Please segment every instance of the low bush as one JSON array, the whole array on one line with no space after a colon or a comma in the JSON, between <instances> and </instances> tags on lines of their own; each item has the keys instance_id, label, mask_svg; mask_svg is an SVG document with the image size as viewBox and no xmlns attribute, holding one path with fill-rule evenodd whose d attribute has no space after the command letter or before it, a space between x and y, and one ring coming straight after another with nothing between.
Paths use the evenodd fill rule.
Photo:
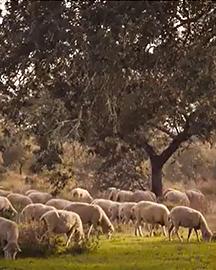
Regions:
<instances>
[{"instance_id":1,"label":"low bush","mask_svg":"<svg viewBox=\"0 0 216 270\"><path fill-rule=\"evenodd\" d=\"M66 245L66 239L64 236L54 235L54 234L50 237L47 235L45 235L42 240L41 237L44 233L43 226L38 222L32 222L28 224L23 224L19 225L19 229L20 233L19 238L19 244L22 251L19 255L19 257L47 257L51 255L68 254L73 254L71 255L87 253L94 251L98 248L99 244L99 237L91 237L93 238L83 240L78 243L74 240L67 248Z\"/></svg>"}]
</instances>

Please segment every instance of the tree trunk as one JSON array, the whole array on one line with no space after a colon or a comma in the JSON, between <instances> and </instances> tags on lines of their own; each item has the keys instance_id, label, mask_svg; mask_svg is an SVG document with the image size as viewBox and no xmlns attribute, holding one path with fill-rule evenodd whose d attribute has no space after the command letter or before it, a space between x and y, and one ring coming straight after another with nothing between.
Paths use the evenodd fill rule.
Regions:
<instances>
[{"instance_id":1,"label":"tree trunk","mask_svg":"<svg viewBox=\"0 0 216 270\"><path fill-rule=\"evenodd\" d=\"M152 188L152 192L154 192L157 197L161 197L163 193L162 178L162 170L163 166L159 165L157 160L151 160L151 169L152 175L151 173Z\"/></svg>"}]
</instances>

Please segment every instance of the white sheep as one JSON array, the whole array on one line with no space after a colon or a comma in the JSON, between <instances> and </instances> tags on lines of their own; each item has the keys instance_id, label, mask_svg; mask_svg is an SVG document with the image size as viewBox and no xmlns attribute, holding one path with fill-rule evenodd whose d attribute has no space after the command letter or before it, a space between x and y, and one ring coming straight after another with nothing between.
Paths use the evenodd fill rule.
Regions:
<instances>
[{"instance_id":1,"label":"white sheep","mask_svg":"<svg viewBox=\"0 0 216 270\"><path fill-rule=\"evenodd\" d=\"M109 219L101 207L97 205L84 203L75 202L65 208L65 210L71 211L77 213L80 217L82 221L83 224L89 224L90 228L88 232L88 238L89 238L91 231L93 227L97 230L97 226L101 226L103 234L104 232L109 238L114 231L114 230L113 226Z\"/></svg>"},{"instance_id":2,"label":"white sheep","mask_svg":"<svg viewBox=\"0 0 216 270\"><path fill-rule=\"evenodd\" d=\"M35 189L30 189L29 191L28 189L25 193L26 197L27 196L32 193L35 192L41 192Z\"/></svg>"},{"instance_id":3,"label":"white sheep","mask_svg":"<svg viewBox=\"0 0 216 270\"><path fill-rule=\"evenodd\" d=\"M120 220L119 219L119 208L122 203L116 202L114 202L114 204L113 202L108 210L110 214L110 217L109 217L112 222L117 222L117 224Z\"/></svg>"},{"instance_id":4,"label":"white sheep","mask_svg":"<svg viewBox=\"0 0 216 270\"><path fill-rule=\"evenodd\" d=\"M40 220L44 222L47 228L47 230L43 235L41 238L48 233L50 235L51 233L62 234L66 234L67 238L66 244L66 248L68 246L74 234L78 237L77 241L78 240L84 239L84 235L82 222L79 215L73 212L72 212L65 210L50 210L41 216Z\"/></svg>"},{"instance_id":5,"label":"white sheep","mask_svg":"<svg viewBox=\"0 0 216 270\"><path fill-rule=\"evenodd\" d=\"M163 197L165 197L168 192L177 190L178 189L170 188L166 188L163 192Z\"/></svg>"},{"instance_id":6,"label":"white sheep","mask_svg":"<svg viewBox=\"0 0 216 270\"><path fill-rule=\"evenodd\" d=\"M111 200L103 199L94 199L92 202L92 204L95 204L100 206L104 211L109 218L111 218L112 214L110 211L111 206L119 205L119 203ZM113 220L111 221L114 221L114 217L113 215Z\"/></svg>"},{"instance_id":7,"label":"white sheep","mask_svg":"<svg viewBox=\"0 0 216 270\"><path fill-rule=\"evenodd\" d=\"M190 207L194 209L198 210L202 212L206 212L207 208L207 201L205 196L201 191L197 190L186 190L185 192L190 202Z\"/></svg>"},{"instance_id":8,"label":"white sheep","mask_svg":"<svg viewBox=\"0 0 216 270\"><path fill-rule=\"evenodd\" d=\"M21 212L24 207L32 203L32 200L27 196L22 194L16 193L12 193L7 196L7 197L17 211L17 212Z\"/></svg>"},{"instance_id":9,"label":"white sheep","mask_svg":"<svg viewBox=\"0 0 216 270\"><path fill-rule=\"evenodd\" d=\"M112 188L109 193L108 198L108 200L116 201L117 195L120 190L121 189L113 188Z\"/></svg>"},{"instance_id":10,"label":"white sheep","mask_svg":"<svg viewBox=\"0 0 216 270\"><path fill-rule=\"evenodd\" d=\"M129 202L131 201L133 196L133 192L131 191L125 190L121 190L117 193L116 200L116 201L121 202Z\"/></svg>"},{"instance_id":11,"label":"white sheep","mask_svg":"<svg viewBox=\"0 0 216 270\"><path fill-rule=\"evenodd\" d=\"M32 201L34 203L40 203L44 204L52 198L52 195L46 192L40 192L36 191L38 192L31 192L28 196Z\"/></svg>"},{"instance_id":12,"label":"white sheep","mask_svg":"<svg viewBox=\"0 0 216 270\"><path fill-rule=\"evenodd\" d=\"M46 202L46 205L55 207L55 208L60 210L65 208L67 206L71 204L73 202L68 200L57 198L53 198L55 199L50 199L50 200Z\"/></svg>"},{"instance_id":13,"label":"white sheep","mask_svg":"<svg viewBox=\"0 0 216 270\"><path fill-rule=\"evenodd\" d=\"M55 210L55 207L46 205L39 203L34 203L29 205L28 205L24 208L20 214L20 220L25 222L38 221L39 221L41 216L45 213L51 210Z\"/></svg>"},{"instance_id":14,"label":"white sheep","mask_svg":"<svg viewBox=\"0 0 216 270\"><path fill-rule=\"evenodd\" d=\"M111 194L112 194L113 190L114 192L118 189L115 187L108 187L110 188L106 188L108 189L104 191L104 197L105 199L109 199Z\"/></svg>"},{"instance_id":15,"label":"white sheep","mask_svg":"<svg viewBox=\"0 0 216 270\"><path fill-rule=\"evenodd\" d=\"M0 240L3 247L4 254L5 258L10 259L15 259L17 253L21 251L20 246L19 248L18 242L19 232L18 227L16 223L12 221L2 217L0 217Z\"/></svg>"},{"instance_id":16,"label":"white sheep","mask_svg":"<svg viewBox=\"0 0 216 270\"><path fill-rule=\"evenodd\" d=\"M10 212L10 214L14 214L17 215L18 213L11 203L8 199L8 198L1 196L0 197L0 211L3 215L6 212Z\"/></svg>"},{"instance_id":17,"label":"white sheep","mask_svg":"<svg viewBox=\"0 0 216 270\"><path fill-rule=\"evenodd\" d=\"M73 190L72 188L71 195L71 200L74 201L83 202L90 203L94 200L93 199L89 192L88 191L88 190L80 188L74 188Z\"/></svg>"},{"instance_id":18,"label":"white sheep","mask_svg":"<svg viewBox=\"0 0 216 270\"><path fill-rule=\"evenodd\" d=\"M133 202L146 201L151 201L155 202L157 201L156 199L156 195L152 192L148 190L145 191L141 190L136 190L133 194L131 198L132 203Z\"/></svg>"},{"instance_id":19,"label":"white sheep","mask_svg":"<svg viewBox=\"0 0 216 270\"><path fill-rule=\"evenodd\" d=\"M150 232L150 236L152 236L154 226L157 225L161 225L163 229L164 235L166 235L166 231L164 227L164 226L168 229L169 224L168 221L169 211L167 207L165 205L153 202L146 201L142 201L137 203L138 204L133 207L132 206L132 211L134 214L136 219L135 232L136 236L140 231L140 228L142 224L142 222L148 224L152 225Z\"/></svg>"},{"instance_id":20,"label":"white sheep","mask_svg":"<svg viewBox=\"0 0 216 270\"><path fill-rule=\"evenodd\" d=\"M189 206L190 204L190 202L185 192L182 192L178 190L169 190L165 195L163 199L163 203L170 209L176 206Z\"/></svg>"},{"instance_id":21,"label":"white sheep","mask_svg":"<svg viewBox=\"0 0 216 270\"><path fill-rule=\"evenodd\" d=\"M202 213L196 210L189 207L183 206L175 206L170 212L169 218L170 226L168 231L169 235L169 240L171 240L171 233L174 227L179 240L182 241L178 233L179 227L182 227L189 228L187 240L189 241L189 239L191 235L192 230L194 229L198 241L199 241L198 230L201 230L203 240L210 241L212 236L212 233L208 226L206 220L202 214Z\"/></svg>"},{"instance_id":22,"label":"white sheep","mask_svg":"<svg viewBox=\"0 0 216 270\"><path fill-rule=\"evenodd\" d=\"M135 218L135 217L132 212L132 208L135 206L136 206L137 203L133 202L124 202L126 203L121 203L119 207L119 219L120 219L122 223L127 224L131 221L134 222Z\"/></svg>"}]
</instances>

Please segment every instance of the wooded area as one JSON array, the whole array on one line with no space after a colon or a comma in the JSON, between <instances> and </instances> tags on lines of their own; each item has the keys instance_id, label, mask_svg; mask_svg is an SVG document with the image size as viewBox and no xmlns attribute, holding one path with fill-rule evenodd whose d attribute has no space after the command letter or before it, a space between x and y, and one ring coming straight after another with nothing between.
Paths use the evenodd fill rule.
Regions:
<instances>
[{"instance_id":1,"label":"wooded area","mask_svg":"<svg viewBox=\"0 0 216 270\"><path fill-rule=\"evenodd\" d=\"M34 153L34 163L31 167L31 172L38 173L45 169L54 173L51 178L59 188L63 188L68 179L76 173L73 169L77 156L72 160L68 157L66 164L64 159L66 150L71 148L75 151L74 145L81 148L81 152L86 158L86 168L94 168L94 176L107 185L117 185L120 178L130 186L134 181L144 188L147 178L142 166L149 159L151 167L151 189L159 197L162 193L162 179L164 167L185 149L192 146L195 151L207 151L206 142L214 148L216 123L216 7L213 1L58 1L41 1L7 0L1 13L0 36L0 102L1 148L4 166L8 166L11 160L8 155L19 161L21 172L26 152ZM191 156L197 161L197 156ZM215 163L211 166L215 170Z\"/></svg>"}]
</instances>

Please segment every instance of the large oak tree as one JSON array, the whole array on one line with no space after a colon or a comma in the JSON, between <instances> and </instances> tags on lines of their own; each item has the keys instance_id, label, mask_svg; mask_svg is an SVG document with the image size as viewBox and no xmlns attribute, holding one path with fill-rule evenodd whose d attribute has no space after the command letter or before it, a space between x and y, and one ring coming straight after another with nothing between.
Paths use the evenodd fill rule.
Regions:
<instances>
[{"instance_id":1,"label":"large oak tree","mask_svg":"<svg viewBox=\"0 0 216 270\"><path fill-rule=\"evenodd\" d=\"M195 136L203 140L210 140L212 134L215 130L216 97L215 80L215 41L216 9L211 1L39 1L6 1L6 14L4 14L0 30L0 47L1 105L3 118L12 120L17 125L36 136L46 149L50 141L62 141L72 139L77 139L88 145L93 146L96 152L110 159L111 151L101 153L97 142L105 142L109 136L127 143L132 148L144 148L150 159L152 171L152 189L159 197L162 193L162 172L164 164L181 146Z\"/></svg>"}]
</instances>

